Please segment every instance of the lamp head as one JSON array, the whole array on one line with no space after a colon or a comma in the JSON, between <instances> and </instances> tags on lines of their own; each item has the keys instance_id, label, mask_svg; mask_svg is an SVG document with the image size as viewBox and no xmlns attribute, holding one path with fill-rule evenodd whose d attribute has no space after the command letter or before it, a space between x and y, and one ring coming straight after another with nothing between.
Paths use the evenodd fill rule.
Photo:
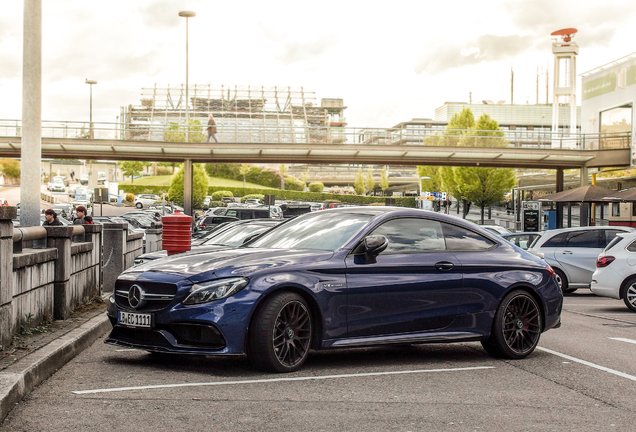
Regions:
<instances>
[{"instance_id":1,"label":"lamp head","mask_svg":"<svg viewBox=\"0 0 636 432\"><path fill-rule=\"evenodd\" d=\"M180 11L179 14L179 16L188 18L191 17L195 17L196 15L197 14L193 11Z\"/></svg>"}]
</instances>

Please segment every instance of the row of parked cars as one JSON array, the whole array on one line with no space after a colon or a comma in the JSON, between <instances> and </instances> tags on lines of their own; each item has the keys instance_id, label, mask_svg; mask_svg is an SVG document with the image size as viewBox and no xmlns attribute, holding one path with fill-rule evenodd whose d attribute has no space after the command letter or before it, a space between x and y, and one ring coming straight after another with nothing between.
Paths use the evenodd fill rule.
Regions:
<instances>
[{"instance_id":1,"label":"row of parked cars","mask_svg":"<svg viewBox=\"0 0 636 432\"><path fill-rule=\"evenodd\" d=\"M564 293L571 293L581 288L589 288L597 295L622 300L630 310L636 312L636 231L633 227L619 226L595 226L558 229L535 233L530 232L502 234L501 236L512 243L542 258L553 268L559 285Z\"/></svg>"}]
</instances>

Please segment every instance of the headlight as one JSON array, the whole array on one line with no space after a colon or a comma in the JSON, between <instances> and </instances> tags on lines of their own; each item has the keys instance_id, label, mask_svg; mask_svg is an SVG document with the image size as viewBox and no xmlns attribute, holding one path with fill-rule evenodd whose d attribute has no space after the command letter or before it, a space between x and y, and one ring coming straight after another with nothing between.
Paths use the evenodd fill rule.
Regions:
<instances>
[{"instance_id":1,"label":"headlight","mask_svg":"<svg viewBox=\"0 0 636 432\"><path fill-rule=\"evenodd\" d=\"M209 302L225 298L234 295L245 287L249 281L247 278L237 277L235 278L231 278L216 280L195 284L191 287L189 296L183 301L183 305L191 305Z\"/></svg>"}]
</instances>

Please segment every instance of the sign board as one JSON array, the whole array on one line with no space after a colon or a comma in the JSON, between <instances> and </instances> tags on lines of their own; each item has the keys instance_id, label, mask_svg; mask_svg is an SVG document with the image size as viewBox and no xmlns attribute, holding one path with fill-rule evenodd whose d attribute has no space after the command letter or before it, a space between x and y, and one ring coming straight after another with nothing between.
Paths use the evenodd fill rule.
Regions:
<instances>
[{"instance_id":1,"label":"sign board","mask_svg":"<svg viewBox=\"0 0 636 432\"><path fill-rule=\"evenodd\" d=\"M537 212L540 208L540 203L537 201L525 201L523 202L522 203L522 209L525 210L537 210Z\"/></svg>"},{"instance_id":2,"label":"sign board","mask_svg":"<svg viewBox=\"0 0 636 432\"><path fill-rule=\"evenodd\" d=\"M432 192L425 191L421 192L421 197L418 198L424 200L437 201L445 201L447 197L447 196L446 192Z\"/></svg>"}]
</instances>

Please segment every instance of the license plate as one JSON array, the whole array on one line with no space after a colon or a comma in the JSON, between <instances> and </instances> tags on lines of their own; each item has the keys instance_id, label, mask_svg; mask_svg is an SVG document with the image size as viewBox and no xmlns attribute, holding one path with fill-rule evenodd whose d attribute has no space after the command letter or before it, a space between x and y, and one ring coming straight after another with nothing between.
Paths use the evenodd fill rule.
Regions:
<instances>
[{"instance_id":1,"label":"license plate","mask_svg":"<svg viewBox=\"0 0 636 432\"><path fill-rule=\"evenodd\" d=\"M146 314L132 313L120 311L119 310L118 315L117 323L123 325L133 327L147 328L151 328L153 323L152 314Z\"/></svg>"}]
</instances>

